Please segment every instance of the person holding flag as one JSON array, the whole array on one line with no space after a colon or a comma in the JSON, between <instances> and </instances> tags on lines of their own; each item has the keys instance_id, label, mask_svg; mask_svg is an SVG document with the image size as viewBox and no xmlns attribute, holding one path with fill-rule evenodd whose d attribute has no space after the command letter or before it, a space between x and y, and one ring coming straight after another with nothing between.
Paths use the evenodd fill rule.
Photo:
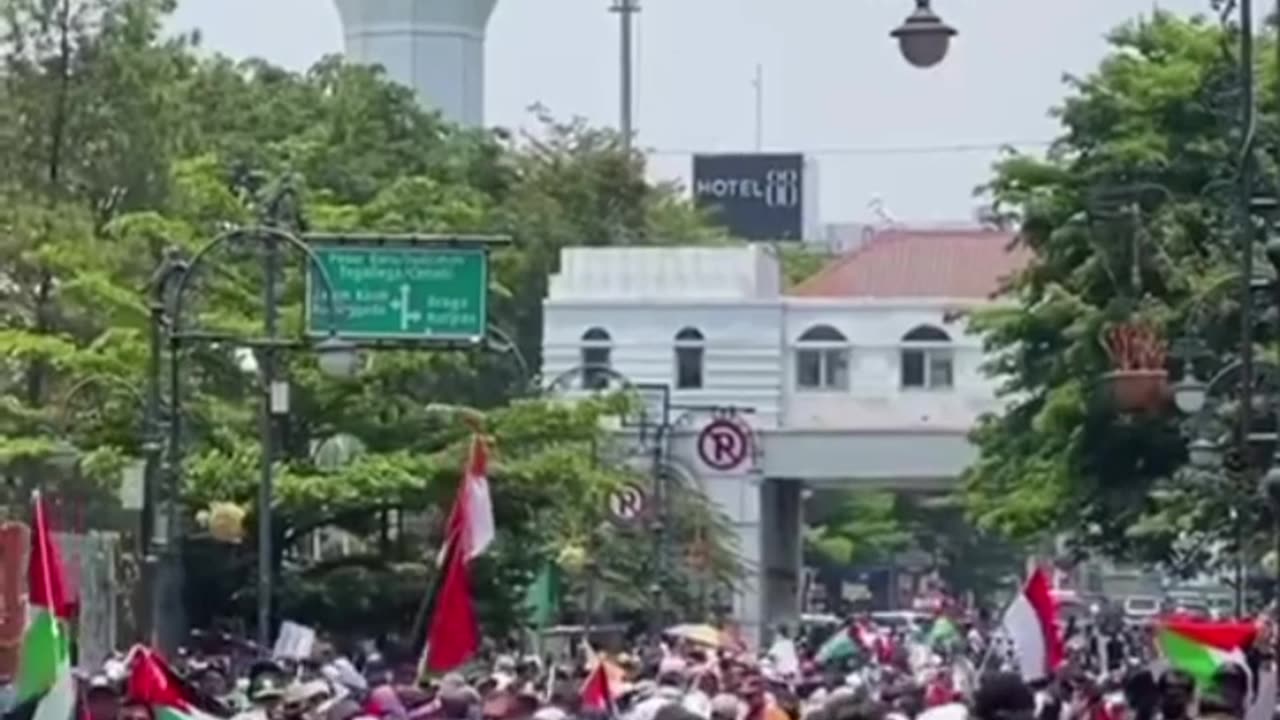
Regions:
<instances>
[{"instance_id":1,"label":"person holding flag","mask_svg":"<svg viewBox=\"0 0 1280 720\"><path fill-rule=\"evenodd\" d=\"M474 429L462 480L446 524L446 535L440 558L440 578L426 601L426 616L429 620L426 642L419 667L427 672L440 673L451 671L467 662L480 648L480 635L470 580L469 562L484 552L493 541L496 534L491 497L488 485L488 444L478 427Z\"/></svg>"},{"instance_id":2,"label":"person holding flag","mask_svg":"<svg viewBox=\"0 0 1280 720\"><path fill-rule=\"evenodd\" d=\"M49 523L41 494L37 490L32 499L33 518L28 561L28 592L29 618L22 644L17 682L17 705L8 715L9 720L71 720L76 707L76 689L71 666L71 629L75 604L68 591L64 567Z\"/></svg>"}]
</instances>

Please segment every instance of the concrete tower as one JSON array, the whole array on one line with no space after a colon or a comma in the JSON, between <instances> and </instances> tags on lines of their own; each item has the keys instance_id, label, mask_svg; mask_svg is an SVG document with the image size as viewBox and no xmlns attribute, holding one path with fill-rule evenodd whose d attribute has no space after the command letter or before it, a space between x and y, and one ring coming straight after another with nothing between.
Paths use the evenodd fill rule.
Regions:
<instances>
[{"instance_id":1,"label":"concrete tower","mask_svg":"<svg viewBox=\"0 0 1280 720\"><path fill-rule=\"evenodd\" d=\"M468 126L482 126L484 122L484 48L486 27L497 0L335 0L344 29L346 59L351 62L382 65L390 78L413 89L424 105L439 110L446 119Z\"/></svg>"}]
</instances>

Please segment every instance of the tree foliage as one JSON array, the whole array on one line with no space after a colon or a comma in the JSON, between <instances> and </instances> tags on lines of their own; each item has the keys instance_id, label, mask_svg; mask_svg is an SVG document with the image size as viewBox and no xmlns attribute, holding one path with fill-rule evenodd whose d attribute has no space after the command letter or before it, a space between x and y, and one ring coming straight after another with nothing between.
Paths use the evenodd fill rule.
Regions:
<instances>
[{"instance_id":1,"label":"tree foliage","mask_svg":"<svg viewBox=\"0 0 1280 720\"><path fill-rule=\"evenodd\" d=\"M937 571L951 593L959 594L971 592L983 597L998 588L1008 575L1019 573L1021 556L1016 546L999 537L974 527L965 517L964 510L955 496L897 493L882 491L845 491L819 490L807 505L805 515L811 524L806 539L809 554L822 564L833 566L885 566L895 564L895 556L910 552L922 553L931 559L931 568Z\"/></svg>"},{"instance_id":2,"label":"tree foliage","mask_svg":"<svg viewBox=\"0 0 1280 720\"><path fill-rule=\"evenodd\" d=\"M379 71L325 58L304 73L199 52L195 36L163 37L161 30L174 0L1 0L0 5L0 353L0 461L11 479L10 508L20 514L25 490L37 486L109 507L124 464L143 455L141 392L148 379L149 284L168 247L189 258L225 230L269 219L293 230L507 234L514 242L494 255L490 322L514 339L519 355L476 351L378 351L352 381L325 378L307 353L288 355L282 372L291 382L291 414L279 425L275 523L285 590L323 582L325 569L296 564L303 543L318 528L338 528L374 549L361 570L344 569L329 587L348 587L363 572L388 573L408 562L422 568L412 583L421 593L432 523L458 483L467 428L446 406L474 406L495 446L492 478L501 538L479 581L495 600L488 617L507 622L529 570L595 520L606 492L627 477L627 471L597 463L591 450L607 440L597 422L607 403L569 407L528 396L540 362L542 298L562 246L584 244L721 241L672 187L647 183L640 157L626 155L615 134L538 115L539 131L526 135L458 128L417 106L409 90L391 84ZM259 462L255 406L261 391L237 350L225 344L191 345L164 361L180 363L182 447L181 492L187 527L210 502L236 501L251 509ZM179 322L185 328L259 335L263 316L261 244L250 239L219 246L189 281ZM203 546L191 568L198 616L235 610L254 557L246 546ZM282 321L290 335L302 329L302 259L288 256ZM317 468L313 447L338 435L356 437L364 450L339 467ZM690 527L715 527L718 520L704 498L690 503L673 533L677 560ZM286 609L329 615L334 597L318 599L303 589L285 599ZM403 616L365 607L372 630L389 631ZM382 527L390 516L425 519L423 528L388 534ZM70 447L79 458L74 470L56 462ZM723 559L732 552L714 536Z\"/></svg>"},{"instance_id":3,"label":"tree foliage","mask_svg":"<svg viewBox=\"0 0 1280 720\"><path fill-rule=\"evenodd\" d=\"M1118 322L1145 322L1168 338L1196 334L1212 349L1217 367L1233 360L1239 341L1239 251L1242 226L1236 204L1242 127L1234 29L1203 18L1185 19L1159 12L1126 24L1110 34L1111 52L1091 75L1068 78L1069 97L1054 112L1064 131L1043 159L1015 154L999 162L989 188L1000 209L1021 221L1021 241L1034 252L1030 266L1011 283L1005 304L973 318L991 353L990 371L1001 380L1006 409L983 420L974 436L982 455L966 476L965 497L969 511L982 525L1022 538L1043 538L1054 532L1070 532L1080 546L1135 559L1166 561L1185 569L1206 558L1203 551L1231 534L1227 508L1234 505L1256 519L1246 480L1228 471L1211 478L1185 471L1187 427L1171 406L1150 414L1126 414L1109 402L1104 374L1113 369L1098 338ZM1260 148L1275 148L1274 98L1264 96L1259 131ZM1264 88L1275 79L1268 62Z\"/></svg>"}]
</instances>

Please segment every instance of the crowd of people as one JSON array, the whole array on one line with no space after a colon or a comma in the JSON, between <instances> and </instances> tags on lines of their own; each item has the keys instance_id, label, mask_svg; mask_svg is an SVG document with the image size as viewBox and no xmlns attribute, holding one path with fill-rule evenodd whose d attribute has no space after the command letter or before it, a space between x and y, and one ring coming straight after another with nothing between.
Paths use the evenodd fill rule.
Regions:
<instances>
[{"instance_id":1,"label":"crowd of people","mask_svg":"<svg viewBox=\"0 0 1280 720\"><path fill-rule=\"evenodd\" d=\"M181 652L172 664L193 705L205 716L253 720L564 720L617 718L621 720L1023 720L1190 720L1194 718L1272 720L1276 713L1276 680L1268 628L1237 662L1222 663L1208 682L1166 664L1134 633L1103 634L1067 627L1068 657L1051 676L1027 683L996 634L960 622L944 633L871 628L859 621L834 630L851 640L852 653L832 654L833 637L778 638L765 652L754 653L674 639L631 646L631 653L594 653L583 642L578 653L552 661L532 655L487 653L468 666L467 672L422 678L414 661L394 662L375 652L347 658L323 643L304 661L260 660L238 668L228 656ZM130 694L128 657L116 657L97 673L80 678L84 720L158 720L152 707Z\"/></svg>"}]
</instances>

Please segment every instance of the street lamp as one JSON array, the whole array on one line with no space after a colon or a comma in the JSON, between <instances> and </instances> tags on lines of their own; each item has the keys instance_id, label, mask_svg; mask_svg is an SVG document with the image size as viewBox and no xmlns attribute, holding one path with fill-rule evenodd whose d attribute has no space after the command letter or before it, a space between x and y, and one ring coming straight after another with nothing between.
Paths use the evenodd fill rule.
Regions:
<instances>
[{"instance_id":1,"label":"street lamp","mask_svg":"<svg viewBox=\"0 0 1280 720\"><path fill-rule=\"evenodd\" d=\"M1207 470L1217 468L1221 460L1220 448L1214 443L1202 437L1196 437L1188 446L1189 459L1193 467L1203 470Z\"/></svg>"},{"instance_id":2,"label":"street lamp","mask_svg":"<svg viewBox=\"0 0 1280 720\"><path fill-rule=\"evenodd\" d=\"M1207 386L1192 375L1189 374L1187 378L1175 384L1173 389L1175 404L1182 413L1189 415L1196 415L1202 410L1206 400Z\"/></svg>"},{"instance_id":3,"label":"street lamp","mask_svg":"<svg viewBox=\"0 0 1280 720\"><path fill-rule=\"evenodd\" d=\"M1268 434L1259 432L1254 417L1248 416L1247 424L1236 426L1237 417L1228 419L1223 411L1236 405L1251 402L1256 392L1280 400L1280 366L1265 361L1248 363L1239 358L1220 370L1205 384L1196 377L1195 363L1208 352L1196 340L1184 339L1178 343L1177 357L1189 366L1185 378L1174 386L1175 402L1179 409L1190 414L1193 436L1187 446L1189 463L1200 471L1223 472L1229 480L1244 472L1247 477L1255 477L1263 470L1251 449L1268 440ZM1233 520L1236 543L1236 591L1235 604L1237 616L1243 616L1245 595L1244 530L1239 520ZM1237 519L1247 500L1233 483L1228 498ZM1270 475L1280 471L1274 462L1266 473ZM1230 460L1223 451L1228 447L1237 460ZM1250 384L1245 386L1246 376Z\"/></svg>"},{"instance_id":4,"label":"street lamp","mask_svg":"<svg viewBox=\"0 0 1280 720\"><path fill-rule=\"evenodd\" d=\"M957 32L954 28L943 22L930 6L930 0L916 0L916 8L904 21L901 25L889 34L898 41L901 53L908 63L918 68L927 68L935 66L946 56L951 39Z\"/></svg>"},{"instance_id":5,"label":"street lamp","mask_svg":"<svg viewBox=\"0 0 1280 720\"><path fill-rule=\"evenodd\" d=\"M169 340L171 348L170 389L172 400L169 447L171 473L168 530L176 545L181 536L179 504L181 461L181 379L179 359L183 345L190 342L220 343L253 349L261 387L259 417L261 456L257 504L257 639L260 646L269 648L274 545L271 511L273 494L277 417L288 412L288 385L276 377L281 350L305 348L319 352L320 370L347 378L359 368L354 346L336 337L337 314L332 284L326 268L309 245L272 217L263 225L233 228L212 239L194 255L187 269L178 280L173 295ZM183 330L184 294L213 251L231 243L246 241L260 244L265 254L262 295L264 310L263 336L247 339L235 334ZM301 254L323 294L329 332L327 338L317 343L306 339L290 341L282 337L279 321L283 266L281 248L289 248ZM276 209L290 206L291 192L287 187L270 206ZM172 558L181 558L176 548L170 548ZM250 363L241 363L248 370Z\"/></svg>"},{"instance_id":6,"label":"street lamp","mask_svg":"<svg viewBox=\"0 0 1280 720\"><path fill-rule=\"evenodd\" d=\"M335 379L348 379L353 377L359 372L361 358L356 346L335 336L331 336L316 344L314 348L320 370L326 375Z\"/></svg>"}]
</instances>

